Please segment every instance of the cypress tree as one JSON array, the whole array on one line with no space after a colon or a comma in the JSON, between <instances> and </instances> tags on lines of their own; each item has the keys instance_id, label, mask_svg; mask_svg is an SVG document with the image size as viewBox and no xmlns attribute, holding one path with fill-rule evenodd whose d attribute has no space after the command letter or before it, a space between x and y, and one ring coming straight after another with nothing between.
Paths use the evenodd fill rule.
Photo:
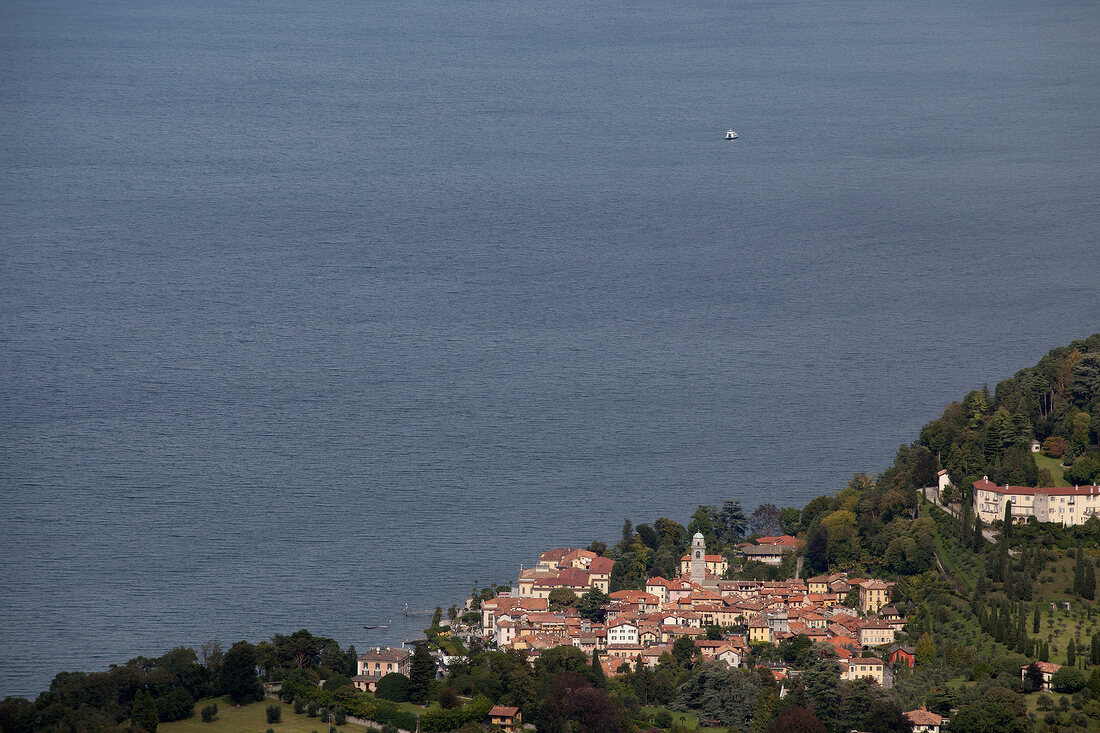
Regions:
<instances>
[{"instance_id":1,"label":"cypress tree","mask_svg":"<svg viewBox=\"0 0 1100 733\"><path fill-rule=\"evenodd\" d=\"M1049 642L1043 642L1040 649L1039 656L1039 661L1049 662Z\"/></svg>"},{"instance_id":2,"label":"cypress tree","mask_svg":"<svg viewBox=\"0 0 1100 733\"><path fill-rule=\"evenodd\" d=\"M1067 666L1074 667L1076 664L1076 644L1075 640L1070 640L1067 645Z\"/></svg>"},{"instance_id":3,"label":"cypress tree","mask_svg":"<svg viewBox=\"0 0 1100 733\"><path fill-rule=\"evenodd\" d=\"M1084 599L1089 600L1095 600L1096 583L1094 567L1090 561L1084 561L1084 572L1083 585L1081 594Z\"/></svg>"},{"instance_id":4,"label":"cypress tree","mask_svg":"<svg viewBox=\"0 0 1100 733\"><path fill-rule=\"evenodd\" d=\"M1012 535L1012 516L1011 512L1012 508L1012 501L1006 501L1004 521L1003 520L1002 539L1007 541Z\"/></svg>"},{"instance_id":5,"label":"cypress tree","mask_svg":"<svg viewBox=\"0 0 1100 733\"><path fill-rule=\"evenodd\" d=\"M600 659L599 650L594 649L592 659L592 669L594 681L597 688L602 688L606 687L606 678ZM639 661L636 669L640 670L642 666Z\"/></svg>"},{"instance_id":6,"label":"cypress tree","mask_svg":"<svg viewBox=\"0 0 1100 733\"><path fill-rule=\"evenodd\" d=\"M131 715L132 723L150 733L156 733L159 720L157 708L150 692L143 689L138 692L134 700Z\"/></svg>"},{"instance_id":7,"label":"cypress tree","mask_svg":"<svg viewBox=\"0 0 1100 733\"><path fill-rule=\"evenodd\" d=\"M1038 634L1040 630L1040 608L1038 603L1034 606L1032 630L1032 634Z\"/></svg>"},{"instance_id":8,"label":"cypress tree","mask_svg":"<svg viewBox=\"0 0 1100 733\"><path fill-rule=\"evenodd\" d=\"M1100 634L1094 634L1091 639L1090 660L1091 664L1095 665L1100 664Z\"/></svg>"},{"instance_id":9,"label":"cypress tree","mask_svg":"<svg viewBox=\"0 0 1100 733\"><path fill-rule=\"evenodd\" d=\"M985 539L982 533L982 522L979 516L975 516L975 520L972 541L972 547L975 552L979 552L983 551L985 543Z\"/></svg>"},{"instance_id":10,"label":"cypress tree","mask_svg":"<svg viewBox=\"0 0 1100 733\"><path fill-rule=\"evenodd\" d=\"M426 643L417 645L410 661L409 696L410 701L419 704L424 704L428 699L431 682L435 679L437 667L435 661L431 656Z\"/></svg>"},{"instance_id":11,"label":"cypress tree","mask_svg":"<svg viewBox=\"0 0 1100 733\"><path fill-rule=\"evenodd\" d=\"M972 515L971 505L964 497L960 511L959 540L960 544L964 549L969 548L972 542L972 533L971 529Z\"/></svg>"}]
</instances>

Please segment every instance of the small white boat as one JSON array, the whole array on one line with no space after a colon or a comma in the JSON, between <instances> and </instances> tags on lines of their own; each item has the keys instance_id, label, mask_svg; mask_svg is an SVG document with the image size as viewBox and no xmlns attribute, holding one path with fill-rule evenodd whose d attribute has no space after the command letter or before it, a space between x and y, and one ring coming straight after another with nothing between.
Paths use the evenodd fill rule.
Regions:
<instances>
[{"instance_id":1,"label":"small white boat","mask_svg":"<svg viewBox=\"0 0 1100 733\"><path fill-rule=\"evenodd\" d=\"M738 138L739 136L737 132L729 128L726 132L725 140L733 140Z\"/></svg>"}]
</instances>

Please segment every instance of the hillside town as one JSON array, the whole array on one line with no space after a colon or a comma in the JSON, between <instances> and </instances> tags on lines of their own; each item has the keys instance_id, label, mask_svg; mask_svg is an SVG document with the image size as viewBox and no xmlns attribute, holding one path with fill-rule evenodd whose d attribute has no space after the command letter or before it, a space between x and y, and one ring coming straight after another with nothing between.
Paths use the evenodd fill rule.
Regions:
<instances>
[{"instance_id":1,"label":"hillside town","mask_svg":"<svg viewBox=\"0 0 1100 733\"><path fill-rule=\"evenodd\" d=\"M893 583L871 578L849 577L844 573L785 581L727 580L729 565L725 557L707 553L703 534L695 533L689 554L681 558L681 573L677 578L650 577L643 590L624 590L607 593L614 561L582 548L554 548L541 554L534 568L521 570L516 588L480 603L480 628L475 632L488 648L521 651L532 665L545 650L569 645L597 658L609 677L641 665L653 670L679 639L690 640L703 661L717 660L733 668L744 667L755 650L801 635L834 648L845 680L867 678L889 688L897 664L914 665L914 648L894 643L907 621L888 601ZM393 671L408 675L408 650L383 648L369 650L360 657L354 682L360 689L374 691L380 678ZM785 534L739 545L739 556L752 559L777 558L798 548L799 540ZM593 591L606 594L607 602L601 609L604 622L594 622L575 608L555 609L552 596L563 591L578 597ZM766 664L779 682L799 672L782 664Z\"/></svg>"},{"instance_id":2,"label":"hillside town","mask_svg":"<svg viewBox=\"0 0 1100 733\"><path fill-rule=\"evenodd\" d=\"M574 609L552 610L550 596L555 589L565 589L579 596L596 588L605 593L614 562L589 551L575 548L556 548L543 553L534 569L522 571L516 593L481 602L481 636L499 649L521 649L532 663L543 650L571 644L590 655L598 653L607 675L615 675L625 663L653 668L678 639L691 639L704 660L719 660L734 668L743 666L755 646L776 643L799 635L834 646L846 680L868 677L883 685L889 685L891 674L882 657L891 652L902 663L912 663L912 651L904 647L890 648L907 621L889 603L890 583L868 578L849 578L843 573L795 581L723 580L729 569L724 556L707 554L703 534L696 533L689 554L681 559L681 576L671 579L656 577L646 580L645 590L623 590L608 594L605 623L591 622ZM797 548L798 539L786 536L762 538L741 548L744 557L778 557ZM722 633L719 639L708 638L708 630L733 628L742 633ZM773 670L779 680L793 671L775 664ZM856 591L859 603L852 607L843 604Z\"/></svg>"}]
</instances>

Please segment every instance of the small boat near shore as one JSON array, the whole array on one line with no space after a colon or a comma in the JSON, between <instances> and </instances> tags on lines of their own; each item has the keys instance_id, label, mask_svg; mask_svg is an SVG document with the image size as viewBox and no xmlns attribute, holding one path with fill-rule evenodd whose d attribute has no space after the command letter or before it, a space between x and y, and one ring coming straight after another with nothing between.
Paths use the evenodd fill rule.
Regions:
<instances>
[{"instance_id":1,"label":"small boat near shore","mask_svg":"<svg viewBox=\"0 0 1100 733\"><path fill-rule=\"evenodd\" d=\"M728 129L726 132L725 139L728 140L733 140L739 137L738 133L732 129Z\"/></svg>"}]
</instances>

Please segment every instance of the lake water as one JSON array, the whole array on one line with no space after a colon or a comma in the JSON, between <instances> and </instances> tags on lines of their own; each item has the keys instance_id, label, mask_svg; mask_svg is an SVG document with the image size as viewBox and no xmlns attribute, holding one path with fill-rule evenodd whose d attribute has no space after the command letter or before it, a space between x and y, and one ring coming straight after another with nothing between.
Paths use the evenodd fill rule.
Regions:
<instances>
[{"instance_id":1,"label":"lake water","mask_svg":"<svg viewBox=\"0 0 1100 733\"><path fill-rule=\"evenodd\" d=\"M769 2L283 1L6 0L0 15L0 695L38 693L58 670L92 669L212 638L255 641L303 627L360 647L412 638L425 620L401 620L402 608L448 607L477 583L508 582L544 548L617 539L622 520L687 519L698 503L797 504L841 488L854 471L880 471L948 401L1033 363L1050 348L1100 330L1100 5L1092 1Z\"/></svg>"}]
</instances>

